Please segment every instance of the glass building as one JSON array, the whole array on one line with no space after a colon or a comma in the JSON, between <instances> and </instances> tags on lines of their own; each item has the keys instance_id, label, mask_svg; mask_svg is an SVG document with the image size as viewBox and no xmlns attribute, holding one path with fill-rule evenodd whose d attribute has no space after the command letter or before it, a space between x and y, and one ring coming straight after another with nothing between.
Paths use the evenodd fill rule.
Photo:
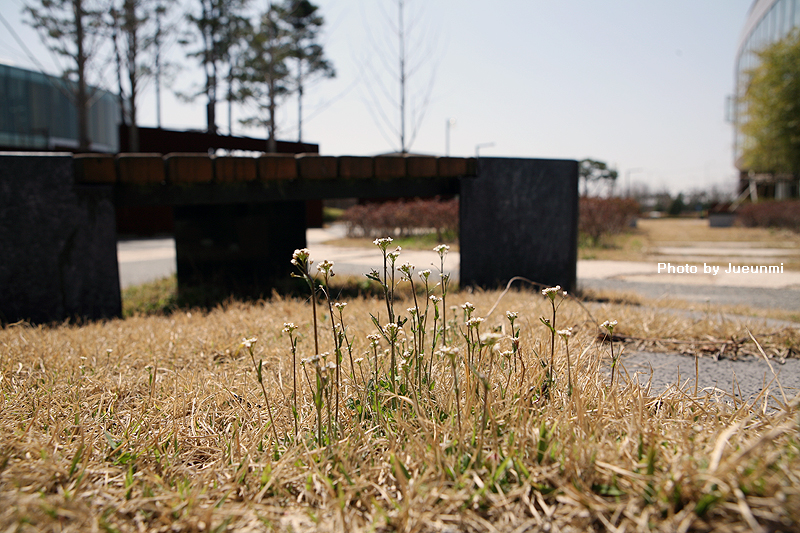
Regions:
<instances>
[{"instance_id":1,"label":"glass building","mask_svg":"<svg viewBox=\"0 0 800 533\"><path fill-rule=\"evenodd\" d=\"M78 114L72 98L72 84L64 79L16 67L0 64L0 150L40 150L45 151L58 150L69 151L78 148ZM118 136L119 112L117 96L97 88L89 88L95 94L90 98L91 106L89 112L89 134L92 151L113 153L118 150Z\"/></svg>"},{"instance_id":2,"label":"glass building","mask_svg":"<svg viewBox=\"0 0 800 533\"><path fill-rule=\"evenodd\" d=\"M734 147L736 167L741 171L741 189L757 187L757 191L763 196L782 198L798 195L797 177L783 176L759 176L748 173L749 169L743 168L741 160L743 147L747 141L740 128L740 119L746 115L742 98L748 83L748 71L757 66L759 60L757 52L784 38L795 28L800 28L800 0L755 0L750 9L739 42L736 60L735 112L734 116L735 134Z\"/></svg>"}]
</instances>

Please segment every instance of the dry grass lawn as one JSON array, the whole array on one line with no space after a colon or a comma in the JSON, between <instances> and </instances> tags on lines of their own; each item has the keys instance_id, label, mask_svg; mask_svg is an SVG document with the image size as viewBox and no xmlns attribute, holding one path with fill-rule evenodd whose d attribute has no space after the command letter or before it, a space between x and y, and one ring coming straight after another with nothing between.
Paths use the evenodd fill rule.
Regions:
<instances>
[{"instance_id":1,"label":"dry grass lawn","mask_svg":"<svg viewBox=\"0 0 800 533\"><path fill-rule=\"evenodd\" d=\"M657 247L698 247L698 256L703 256L703 249L709 246L732 247L734 254L738 243L743 248L769 248L786 249L789 253L787 257L782 258L786 270L800 270L800 234L788 230L776 229L735 227L725 228L710 228L708 220L691 218L666 218L662 219L640 219L637 223L637 228L628 233L611 237L605 241L605 247L579 248L579 258L584 259L639 261L659 261L686 262L686 256L673 256L657 254ZM729 261L735 264L750 264L753 258L734 257L707 256L707 264L727 265Z\"/></svg>"},{"instance_id":2,"label":"dry grass lawn","mask_svg":"<svg viewBox=\"0 0 800 533\"><path fill-rule=\"evenodd\" d=\"M459 293L447 295L448 346L434 340L432 307L425 328L406 323L394 344L397 379L391 384L391 345L382 337L373 348L366 336L379 332L368 315L387 321L387 305L379 299L355 299L332 317L323 301L318 308L320 352L332 353L345 335L339 367L326 368L337 356L299 364L315 354L310 302L277 297L254 305L233 303L207 312L196 311L87 324L44 327L14 324L0 331L0 531L433 531L710 531L797 530L800 526L800 435L798 399L783 399L774 383L753 405L684 391L656 397L645 388L610 382L611 349L618 355L620 345L601 341L597 324L572 300L564 300L557 312L555 329L573 327L572 336L554 337L539 318L553 319L550 302L537 292L510 291L491 314L498 292ZM597 320L618 319L615 335L709 340L745 336L744 326L727 321L684 319L626 305L610 304L593 311ZM797 332L771 336L750 324L769 354L798 346ZM450 310L469 299L482 321L465 322L464 309ZM286 322L297 324L297 362L294 366ZM399 315L415 305L408 292L394 303ZM505 310L518 312L513 329Z\"/></svg>"}]
</instances>

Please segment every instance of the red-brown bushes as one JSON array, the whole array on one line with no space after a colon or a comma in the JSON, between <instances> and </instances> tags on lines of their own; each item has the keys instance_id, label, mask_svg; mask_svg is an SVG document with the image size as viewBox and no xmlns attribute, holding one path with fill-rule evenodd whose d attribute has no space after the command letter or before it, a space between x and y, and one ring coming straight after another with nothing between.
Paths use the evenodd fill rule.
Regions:
<instances>
[{"instance_id":1,"label":"red-brown bushes","mask_svg":"<svg viewBox=\"0 0 800 533\"><path fill-rule=\"evenodd\" d=\"M800 231L800 200L784 200L780 201L769 201L752 204L747 204L740 207L737 212L737 220L743 225L749 227L774 227L790 229L796 231Z\"/></svg>"},{"instance_id":2,"label":"red-brown bushes","mask_svg":"<svg viewBox=\"0 0 800 533\"><path fill-rule=\"evenodd\" d=\"M622 232L628 227L631 221L639 212L639 205L634 199L613 198L581 197L579 205L579 231L589 239L592 245L598 245L603 236Z\"/></svg>"},{"instance_id":3,"label":"red-brown bushes","mask_svg":"<svg viewBox=\"0 0 800 533\"><path fill-rule=\"evenodd\" d=\"M418 199L376 203L358 204L347 209L340 219L348 225L348 236L382 237L387 236L403 236L427 230L437 233L437 239L441 241L446 234L457 236L459 220L458 198L446 200L436 199Z\"/></svg>"}]
</instances>

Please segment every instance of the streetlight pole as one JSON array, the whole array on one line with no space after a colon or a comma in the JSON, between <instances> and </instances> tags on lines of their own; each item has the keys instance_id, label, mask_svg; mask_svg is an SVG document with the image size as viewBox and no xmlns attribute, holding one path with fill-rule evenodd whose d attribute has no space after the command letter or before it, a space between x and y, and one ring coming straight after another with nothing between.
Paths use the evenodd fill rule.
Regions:
<instances>
[{"instance_id":1,"label":"streetlight pole","mask_svg":"<svg viewBox=\"0 0 800 533\"><path fill-rule=\"evenodd\" d=\"M445 138L446 143L445 150L445 155L448 156L450 155L450 128L456 125L456 120L451 118L446 119Z\"/></svg>"},{"instance_id":2,"label":"streetlight pole","mask_svg":"<svg viewBox=\"0 0 800 533\"><path fill-rule=\"evenodd\" d=\"M626 198L629 198L631 194L631 187L630 176L632 173L639 172L643 171L643 168L633 168L631 169L627 169L625 174L626 178Z\"/></svg>"},{"instance_id":3,"label":"streetlight pole","mask_svg":"<svg viewBox=\"0 0 800 533\"><path fill-rule=\"evenodd\" d=\"M476 145L475 148L475 157L479 159L479 152L481 148L492 147L496 144L493 142L489 142L487 143L481 143Z\"/></svg>"}]
</instances>

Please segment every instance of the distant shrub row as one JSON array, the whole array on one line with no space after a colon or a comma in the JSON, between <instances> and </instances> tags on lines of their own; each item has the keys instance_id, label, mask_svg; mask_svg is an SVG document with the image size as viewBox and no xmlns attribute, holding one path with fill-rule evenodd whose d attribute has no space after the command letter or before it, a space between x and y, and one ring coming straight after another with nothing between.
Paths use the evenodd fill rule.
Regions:
<instances>
[{"instance_id":1,"label":"distant shrub row","mask_svg":"<svg viewBox=\"0 0 800 533\"><path fill-rule=\"evenodd\" d=\"M769 201L752 204L748 204L741 206L737 212L737 219L743 225L749 227L770 227L785 228L800 232L800 200L784 200L782 201Z\"/></svg>"},{"instance_id":2,"label":"distant shrub row","mask_svg":"<svg viewBox=\"0 0 800 533\"><path fill-rule=\"evenodd\" d=\"M581 197L579 207L579 232L589 239L591 245L598 246L602 237L623 232L629 227L632 220L639 212L639 203L632 199L618 198Z\"/></svg>"},{"instance_id":3,"label":"distant shrub row","mask_svg":"<svg viewBox=\"0 0 800 533\"><path fill-rule=\"evenodd\" d=\"M457 237L459 222L459 206L457 198L446 200L436 199L422 199L391 201L376 203L358 204L347 209L340 219L347 224L349 237L367 237L404 236L421 233L436 233L438 239L441 243L448 235Z\"/></svg>"}]
</instances>

